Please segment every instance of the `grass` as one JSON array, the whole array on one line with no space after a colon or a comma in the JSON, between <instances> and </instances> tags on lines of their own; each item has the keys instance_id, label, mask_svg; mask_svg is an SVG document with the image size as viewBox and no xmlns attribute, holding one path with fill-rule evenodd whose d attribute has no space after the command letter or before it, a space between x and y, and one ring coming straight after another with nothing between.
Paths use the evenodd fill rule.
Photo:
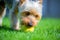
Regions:
<instances>
[{"instance_id":1,"label":"grass","mask_svg":"<svg viewBox=\"0 0 60 40\"><path fill-rule=\"evenodd\" d=\"M33 32L26 32L16 31L9 29L9 24L10 26L9 22L10 23L8 19L6 18L4 18L3 23L4 27L2 28L0 28L0 40L60 40L60 19L56 19L54 18L55 19L51 18L45 18L41 20L35 29L35 31Z\"/></svg>"}]
</instances>

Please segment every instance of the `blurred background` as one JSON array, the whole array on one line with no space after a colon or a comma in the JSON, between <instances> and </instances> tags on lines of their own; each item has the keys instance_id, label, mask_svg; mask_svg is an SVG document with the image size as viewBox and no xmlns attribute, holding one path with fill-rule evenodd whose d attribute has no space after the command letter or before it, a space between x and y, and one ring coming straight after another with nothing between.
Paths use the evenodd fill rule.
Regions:
<instances>
[{"instance_id":1,"label":"blurred background","mask_svg":"<svg viewBox=\"0 0 60 40\"><path fill-rule=\"evenodd\" d=\"M43 7L42 14L43 12L43 17L49 17L60 18L60 0L43 0Z\"/></svg>"}]
</instances>

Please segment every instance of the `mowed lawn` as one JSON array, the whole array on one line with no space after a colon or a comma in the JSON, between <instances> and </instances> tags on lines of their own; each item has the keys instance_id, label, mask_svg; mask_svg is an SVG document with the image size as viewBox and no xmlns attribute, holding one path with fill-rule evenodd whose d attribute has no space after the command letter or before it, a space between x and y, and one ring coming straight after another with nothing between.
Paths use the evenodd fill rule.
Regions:
<instances>
[{"instance_id":1,"label":"mowed lawn","mask_svg":"<svg viewBox=\"0 0 60 40\"><path fill-rule=\"evenodd\" d=\"M60 19L55 18L57 19L53 18L43 18L35 28L34 32L27 32L17 31L9 29L10 28L9 24L10 26L9 22L10 24L9 19L5 18L4 18L3 22L3 26L4 27L0 28L0 40L60 40Z\"/></svg>"}]
</instances>

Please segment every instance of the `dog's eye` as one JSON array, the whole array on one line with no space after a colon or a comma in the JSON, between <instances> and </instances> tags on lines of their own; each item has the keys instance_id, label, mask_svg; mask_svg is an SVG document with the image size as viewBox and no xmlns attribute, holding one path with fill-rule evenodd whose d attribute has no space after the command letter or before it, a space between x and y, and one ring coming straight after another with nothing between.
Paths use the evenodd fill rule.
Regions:
<instances>
[{"instance_id":1,"label":"dog's eye","mask_svg":"<svg viewBox=\"0 0 60 40\"><path fill-rule=\"evenodd\" d=\"M27 17L29 14L30 16L30 12L26 12Z\"/></svg>"},{"instance_id":2,"label":"dog's eye","mask_svg":"<svg viewBox=\"0 0 60 40\"><path fill-rule=\"evenodd\" d=\"M35 17L38 17L38 15L35 15Z\"/></svg>"}]
</instances>

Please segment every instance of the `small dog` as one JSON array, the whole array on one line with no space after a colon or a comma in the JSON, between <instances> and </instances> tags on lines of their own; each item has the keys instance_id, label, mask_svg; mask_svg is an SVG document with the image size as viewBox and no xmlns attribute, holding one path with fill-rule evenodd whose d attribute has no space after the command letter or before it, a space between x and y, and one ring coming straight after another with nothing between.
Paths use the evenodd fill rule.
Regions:
<instances>
[{"instance_id":1,"label":"small dog","mask_svg":"<svg viewBox=\"0 0 60 40\"><path fill-rule=\"evenodd\" d=\"M30 32L33 32L34 31L34 26L36 26L40 19L41 20L41 17L42 17L42 4L40 3L40 1L32 1L32 0L16 0L18 2L16 6L13 6L13 8L10 8L12 11L10 11L10 13L11 14L10 17L11 17L11 25L13 29L17 30L30 31ZM4 18L0 14L1 18L0 18L0 23L2 21L1 18ZM3 7L4 9L3 10L6 10L6 8L5 7ZM5 6L5 4L4 5ZM2 12L1 13L2 14ZM14 9L13 9L14 8ZM3 14L4 14L4 13Z\"/></svg>"},{"instance_id":2,"label":"small dog","mask_svg":"<svg viewBox=\"0 0 60 40\"><path fill-rule=\"evenodd\" d=\"M16 22L16 20L18 17L17 18L15 17L15 21L17 24L16 23L14 27L18 29L19 28L19 25L18 25L19 24L19 21L20 21L20 25L21 27L20 28L21 28L21 30L23 30L23 31L30 31L33 32L34 31L34 26L36 26L40 19L41 19L42 16L42 4L41 5L39 1L35 2L30 0L20 0L19 10L20 12L19 13L17 12L17 10L14 11L17 14L18 13L18 16L19 16L20 20L19 20ZM14 24L14 21L13 24ZM17 26L16 25L17 25ZM16 26L16 27L15 26Z\"/></svg>"}]
</instances>

